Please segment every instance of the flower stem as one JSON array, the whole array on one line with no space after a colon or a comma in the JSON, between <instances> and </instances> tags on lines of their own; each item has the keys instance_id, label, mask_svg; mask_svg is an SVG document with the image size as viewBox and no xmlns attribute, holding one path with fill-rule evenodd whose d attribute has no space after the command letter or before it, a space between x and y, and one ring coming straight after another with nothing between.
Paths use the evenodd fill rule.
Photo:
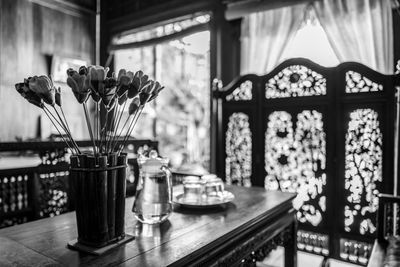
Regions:
<instances>
[{"instance_id":1,"label":"flower stem","mask_svg":"<svg viewBox=\"0 0 400 267\"><path fill-rule=\"evenodd\" d=\"M134 116L134 118L129 127L126 135L124 139L121 147L118 152L121 153L125 146L127 141L133 130L143 110L144 106L145 105L143 105L139 107L139 108L136 112Z\"/></svg>"},{"instance_id":2,"label":"flower stem","mask_svg":"<svg viewBox=\"0 0 400 267\"><path fill-rule=\"evenodd\" d=\"M115 129L114 134L111 140L110 148L113 148L114 149L115 144L115 140L117 136L117 134L118 128L124 112L126 105L127 101L125 101L123 107L120 112ZM125 125L121 128L121 133L123 129ZM128 117L129 119L129 116Z\"/></svg>"},{"instance_id":3,"label":"flower stem","mask_svg":"<svg viewBox=\"0 0 400 267\"><path fill-rule=\"evenodd\" d=\"M65 122L67 128L70 133L71 133L70 128L68 124L68 121L67 121L63 110L61 106L60 105L60 109ZM55 106L54 107L55 109Z\"/></svg>"},{"instance_id":4,"label":"flower stem","mask_svg":"<svg viewBox=\"0 0 400 267\"><path fill-rule=\"evenodd\" d=\"M129 115L125 121L125 122L122 127L121 126L120 132L117 138L115 138L115 141L112 148L112 150L113 152L116 147L122 134L123 130L129 121L131 121L131 117L133 119L135 115ZM131 124L132 123L128 124L131 125ZM128 128L129 130L129 127Z\"/></svg>"},{"instance_id":5,"label":"flower stem","mask_svg":"<svg viewBox=\"0 0 400 267\"><path fill-rule=\"evenodd\" d=\"M94 133L95 142L99 141L98 140L98 133L97 129L98 129L97 125L96 114L96 108L97 110L96 103L94 107L93 117L94 131L93 129Z\"/></svg>"},{"instance_id":6,"label":"flower stem","mask_svg":"<svg viewBox=\"0 0 400 267\"><path fill-rule=\"evenodd\" d=\"M112 122L111 124L113 128L112 132L109 137L108 141L106 141L106 148L109 153L111 148L112 142L116 134L118 127L118 119L120 115L123 111L123 108L122 111L120 106L118 106L116 107L116 111L117 112L113 113Z\"/></svg>"},{"instance_id":7,"label":"flower stem","mask_svg":"<svg viewBox=\"0 0 400 267\"><path fill-rule=\"evenodd\" d=\"M118 107L115 107L112 113L112 119L111 117L110 127L112 127L112 131L110 131L109 135L106 136L105 143L105 149L108 153L108 148L110 140L115 129L114 125L115 121L116 114L118 113L118 108L120 107L116 106Z\"/></svg>"},{"instance_id":8,"label":"flower stem","mask_svg":"<svg viewBox=\"0 0 400 267\"><path fill-rule=\"evenodd\" d=\"M102 148L103 144L103 139L105 139L107 134L107 125L109 113L109 111L110 110L106 109L106 113L104 125L101 130L100 135L100 149Z\"/></svg>"},{"instance_id":9,"label":"flower stem","mask_svg":"<svg viewBox=\"0 0 400 267\"><path fill-rule=\"evenodd\" d=\"M96 102L96 108L97 116L96 120L97 124L96 128L97 134L97 142L99 142L100 136L100 107L99 102Z\"/></svg>"},{"instance_id":10,"label":"flower stem","mask_svg":"<svg viewBox=\"0 0 400 267\"><path fill-rule=\"evenodd\" d=\"M78 146L73 138L67 121L64 113L62 107L61 109L61 105L60 108L61 112L65 122L65 124L62 120L55 106L53 106L53 107L61 121L65 127L65 129L69 132L66 134L69 134L69 137L71 141L74 145L80 154L80 151Z\"/></svg>"},{"instance_id":11,"label":"flower stem","mask_svg":"<svg viewBox=\"0 0 400 267\"><path fill-rule=\"evenodd\" d=\"M73 141L65 128L64 124L63 124L59 121L58 120L51 112L46 106L42 106L44 107L44 111L45 109L49 115L50 114L54 121L57 122L57 123L61 128L67 135L70 141L74 147L78 152L79 150L79 149ZM60 131L59 130L60 135L62 135ZM62 138L64 139L63 136Z\"/></svg>"},{"instance_id":12,"label":"flower stem","mask_svg":"<svg viewBox=\"0 0 400 267\"><path fill-rule=\"evenodd\" d=\"M92 130L90 120L88 116L88 110L87 112L86 102L83 103L83 108L85 113L86 121L88 129L93 145L93 152L95 157L97 156L96 153L96 147L94 139Z\"/></svg>"},{"instance_id":13,"label":"flower stem","mask_svg":"<svg viewBox=\"0 0 400 267\"><path fill-rule=\"evenodd\" d=\"M69 142L65 139L63 135L58 128L51 118L49 114L47 113L46 109L43 109L45 113L49 119L60 135L63 140L67 145L72 152L74 152L74 148L75 149L75 153L77 153L75 146L73 149L70 145Z\"/></svg>"}]
</instances>

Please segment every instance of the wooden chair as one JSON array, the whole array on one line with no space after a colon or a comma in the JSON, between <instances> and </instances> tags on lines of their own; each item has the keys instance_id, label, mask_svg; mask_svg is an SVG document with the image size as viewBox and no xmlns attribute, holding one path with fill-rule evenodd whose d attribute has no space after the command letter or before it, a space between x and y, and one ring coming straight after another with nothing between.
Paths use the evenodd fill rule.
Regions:
<instances>
[{"instance_id":1,"label":"wooden chair","mask_svg":"<svg viewBox=\"0 0 400 267\"><path fill-rule=\"evenodd\" d=\"M400 231L399 217L400 197L386 194L379 194L379 206L377 216L378 223L377 224L377 238L375 241L371 255L368 263L368 267L376 267L385 266L389 267L400 266L400 239L398 235ZM393 214L396 209L397 214L398 212L396 225L397 229L394 229L394 218Z\"/></svg>"},{"instance_id":2,"label":"wooden chair","mask_svg":"<svg viewBox=\"0 0 400 267\"><path fill-rule=\"evenodd\" d=\"M34 174L35 168L19 168L17 169L10 169L0 170L0 228L22 223L32 220L34 217L34 206L33 195Z\"/></svg>"},{"instance_id":3,"label":"wooden chair","mask_svg":"<svg viewBox=\"0 0 400 267\"><path fill-rule=\"evenodd\" d=\"M65 162L61 162L55 165L40 165L36 167L8 169L4 169L0 170L0 228L10 226L15 224L19 224L41 218L55 216L73 210L72 201L70 200L68 175L69 165Z\"/></svg>"}]
</instances>

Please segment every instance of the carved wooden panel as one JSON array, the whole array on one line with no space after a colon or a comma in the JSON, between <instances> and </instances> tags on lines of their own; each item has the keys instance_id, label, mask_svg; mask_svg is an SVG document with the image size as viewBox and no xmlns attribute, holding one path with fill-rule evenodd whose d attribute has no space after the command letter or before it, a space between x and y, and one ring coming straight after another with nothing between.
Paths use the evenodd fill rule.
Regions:
<instances>
[{"instance_id":1,"label":"carved wooden panel","mask_svg":"<svg viewBox=\"0 0 400 267\"><path fill-rule=\"evenodd\" d=\"M294 151L293 147L294 137L292 118L288 112L284 111L275 111L268 116L268 124L265 137L265 167L267 174L265 181L265 188L272 190L276 190L282 187L283 188L287 189L291 186L293 177L291 174L292 170L296 167Z\"/></svg>"},{"instance_id":2,"label":"carved wooden panel","mask_svg":"<svg viewBox=\"0 0 400 267\"><path fill-rule=\"evenodd\" d=\"M307 231L302 230L298 230L297 235L297 245L298 249L312 253L326 256L329 255L329 236L325 234L323 234Z\"/></svg>"},{"instance_id":3,"label":"carved wooden panel","mask_svg":"<svg viewBox=\"0 0 400 267\"><path fill-rule=\"evenodd\" d=\"M370 257L370 254L372 250L372 244L370 243L363 242L351 240L343 238L341 238L340 241L340 258L343 260L351 262L356 264L365 265L367 264Z\"/></svg>"},{"instance_id":4,"label":"carved wooden panel","mask_svg":"<svg viewBox=\"0 0 400 267\"><path fill-rule=\"evenodd\" d=\"M235 88L234 91L230 94L226 96L226 100L229 101L251 100L252 100L252 95L253 83L250 81L246 81L242 83L241 83L239 87Z\"/></svg>"},{"instance_id":5,"label":"carved wooden panel","mask_svg":"<svg viewBox=\"0 0 400 267\"><path fill-rule=\"evenodd\" d=\"M369 108L357 109L350 113L350 120L348 121L345 139L345 208L344 212L345 216L344 226L346 232L354 232L361 235L372 234L376 231L376 211L378 207L378 202L379 186L382 179L382 134L378 117L378 112Z\"/></svg>"},{"instance_id":6,"label":"carved wooden panel","mask_svg":"<svg viewBox=\"0 0 400 267\"><path fill-rule=\"evenodd\" d=\"M40 174L39 177L39 202L40 206L39 217L52 217L63 213L68 211L68 177L69 173L66 171L61 172L55 172Z\"/></svg>"},{"instance_id":7,"label":"carved wooden panel","mask_svg":"<svg viewBox=\"0 0 400 267\"><path fill-rule=\"evenodd\" d=\"M310 96L326 95L326 78L317 72L306 67L301 65L292 65L282 70L277 74L273 78L269 79L265 85L265 96L267 99Z\"/></svg>"},{"instance_id":8,"label":"carved wooden panel","mask_svg":"<svg viewBox=\"0 0 400 267\"><path fill-rule=\"evenodd\" d=\"M279 246L284 246L292 242L296 242L295 238L295 234L292 229L292 225L290 225L281 232L275 236L271 238L270 233L270 229L263 229L257 233L238 247L229 252L228 254L218 260L215 264L210 266L216 267L237 266L238 262L242 263L238 266L256 266L255 263L257 261L262 261L271 251L275 249Z\"/></svg>"},{"instance_id":9,"label":"carved wooden panel","mask_svg":"<svg viewBox=\"0 0 400 267\"><path fill-rule=\"evenodd\" d=\"M267 174L265 178L265 188L274 190L279 189L283 191L294 192L298 194L294 202L294 207L298 210L297 217L300 223L309 223L314 226L319 225L323 219L326 209L326 194L325 190L326 182L326 140L323 124L323 117L321 113L315 110L304 110L297 114L296 127L294 128L292 115L285 111L276 111L271 113L268 117L268 123L265 138L265 169Z\"/></svg>"},{"instance_id":10,"label":"carved wooden panel","mask_svg":"<svg viewBox=\"0 0 400 267\"><path fill-rule=\"evenodd\" d=\"M252 134L250 128L249 117L247 114L240 112L234 112L229 118L227 128L225 135L225 147L226 155L225 164L226 180L227 184L233 184L247 186L251 186L250 178L252 173Z\"/></svg>"},{"instance_id":11,"label":"carved wooden panel","mask_svg":"<svg viewBox=\"0 0 400 267\"><path fill-rule=\"evenodd\" d=\"M222 112L225 122L227 115L246 109L250 111L247 119L252 121L253 162L252 185L263 186L269 190L280 190L298 193L294 202L301 231L299 249L361 264L365 264L370 249L369 245L375 236L376 228L377 195L381 192L386 194L392 190L394 172L393 164L396 104L395 89L398 85L399 75L384 75L376 72L361 64L353 62L346 62L332 68L324 68L305 59L290 59L282 63L269 73L261 76L250 74L238 77L214 96L221 98ZM252 101L236 103L232 101L224 101L227 93L235 90L238 85L237 81L252 80ZM390 225L394 223L389 214L387 220ZM330 229L337 229L333 237ZM227 141L224 131L221 139ZM225 142L218 150L224 150ZM396 213L394 209L387 213Z\"/></svg>"},{"instance_id":12,"label":"carved wooden panel","mask_svg":"<svg viewBox=\"0 0 400 267\"><path fill-rule=\"evenodd\" d=\"M0 213L6 214L10 212L20 211L24 209L28 208L28 188L27 184L28 180L28 175L27 174L23 175L18 175L6 177L0 177Z\"/></svg>"},{"instance_id":13,"label":"carved wooden panel","mask_svg":"<svg viewBox=\"0 0 400 267\"><path fill-rule=\"evenodd\" d=\"M383 91L383 85L377 83L372 81L359 73L354 71L347 71L345 75L346 83L346 93L355 93L370 92L374 92Z\"/></svg>"},{"instance_id":14,"label":"carved wooden panel","mask_svg":"<svg viewBox=\"0 0 400 267\"><path fill-rule=\"evenodd\" d=\"M28 220L27 212L29 207L28 198L29 200L28 187L28 181L29 177L28 174L20 175L13 175L0 177L0 228L17 224L25 222Z\"/></svg>"}]
</instances>

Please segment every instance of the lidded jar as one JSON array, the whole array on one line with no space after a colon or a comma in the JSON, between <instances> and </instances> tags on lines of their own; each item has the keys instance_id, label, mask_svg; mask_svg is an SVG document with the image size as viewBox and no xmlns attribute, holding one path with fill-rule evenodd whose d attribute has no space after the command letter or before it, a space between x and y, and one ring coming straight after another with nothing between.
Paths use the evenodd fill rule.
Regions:
<instances>
[{"instance_id":1,"label":"lidded jar","mask_svg":"<svg viewBox=\"0 0 400 267\"><path fill-rule=\"evenodd\" d=\"M158 157L157 152L153 150L150 153L148 158L141 155L138 159L139 169L139 174L135 198L132 210L134 212L135 216L140 222L148 224L156 224L166 221L172 211L172 188L171 173L167 166L169 161L169 158L162 158Z\"/></svg>"}]
</instances>

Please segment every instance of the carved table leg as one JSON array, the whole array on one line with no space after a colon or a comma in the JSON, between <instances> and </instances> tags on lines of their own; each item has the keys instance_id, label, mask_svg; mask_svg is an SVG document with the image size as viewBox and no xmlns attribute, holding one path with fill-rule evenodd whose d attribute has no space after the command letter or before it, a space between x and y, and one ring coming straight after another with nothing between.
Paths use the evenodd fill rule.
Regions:
<instances>
[{"instance_id":1,"label":"carved table leg","mask_svg":"<svg viewBox=\"0 0 400 267\"><path fill-rule=\"evenodd\" d=\"M297 267L297 221L295 217L292 224L290 227L290 237L286 239L286 241L284 245L284 251L285 249L284 255L285 267Z\"/></svg>"}]
</instances>

